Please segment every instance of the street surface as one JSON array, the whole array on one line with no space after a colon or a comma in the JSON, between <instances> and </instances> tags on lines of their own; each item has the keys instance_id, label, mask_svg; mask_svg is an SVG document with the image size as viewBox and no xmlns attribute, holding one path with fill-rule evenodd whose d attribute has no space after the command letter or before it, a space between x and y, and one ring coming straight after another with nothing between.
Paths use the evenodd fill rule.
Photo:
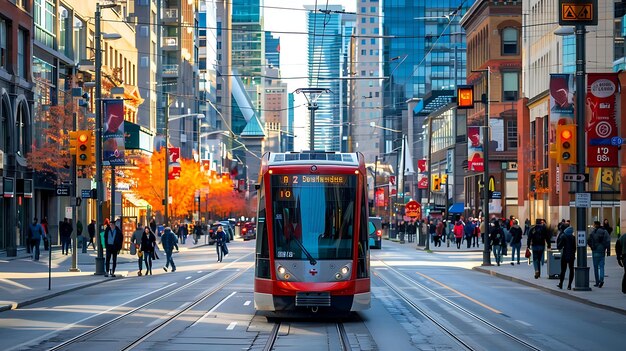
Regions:
<instances>
[{"instance_id":1,"label":"street surface","mask_svg":"<svg viewBox=\"0 0 626 351\"><path fill-rule=\"evenodd\" d=\"M254 250L255 241L229 243L230 254L221 263L217 263L214 246L193 245L189 240L174 257L178 271L165 273L162 269L164 259L155 261L152 276L137 276L137 262L129 255L121 254L117 271L124 277L108 278L93 276L93 252L79 254L80 273L68 273L70 258L53 251L53 289L48 292L47 267L48 252L43 253L41 262L33 262L27 257L8 260L0 259L0 307L6 306L0 317L0 349L5 350L204 350L208 349L233 350L511 350L622 350L626 320L626 297L620 291L621 276L613 256L607 259L606 287L588 292L567 292L556 288L557 281L548 278L532 279L532 269L526 262L510 267L508 255L502 267L480 267L483 249L436 248L431 254L412 244L400 244L385 239L382 250L371 251L372 308L343 319L314 315L305 318L269 319L254 310L253 298Z\"/></svg>"}]
</instances>

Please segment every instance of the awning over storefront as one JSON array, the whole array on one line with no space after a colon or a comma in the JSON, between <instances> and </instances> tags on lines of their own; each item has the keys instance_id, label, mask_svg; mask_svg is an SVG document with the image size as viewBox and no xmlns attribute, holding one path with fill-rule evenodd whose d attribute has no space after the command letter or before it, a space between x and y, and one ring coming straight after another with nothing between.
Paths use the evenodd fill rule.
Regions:
<instances>
[{"instance_id":1,"label":"awning over storefront","mask_svg":"<svg viewBox=\"0 0 626 351\"><path fill-rule=\"evenodd\" d=\"M448 212L451 213L463 213L464 211L464 203L456 203L451 206L450 207Z\"/></svg>"},{"instance_id":2,"label":"awning over storefront","mask_svg":"<svg viewBox=\"0 0 626 351\"><path fill-rule=\"evenodd\" d=\"M135 207L140 208L146 208L150 206L148 202L140 198L138 198L135 194L131 193L124 193L124 199L125 199L134 205Z\"/></svg>"}]
</instances>

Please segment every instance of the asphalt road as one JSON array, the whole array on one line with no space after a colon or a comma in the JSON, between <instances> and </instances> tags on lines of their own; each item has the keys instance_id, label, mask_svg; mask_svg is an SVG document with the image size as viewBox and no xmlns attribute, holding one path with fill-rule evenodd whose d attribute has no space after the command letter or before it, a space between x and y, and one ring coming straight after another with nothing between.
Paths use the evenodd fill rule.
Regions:
<instances>
[{"instance_id":1,"label":"asphalt road","mask_svg":"<svg viewBox=\"0 0 626 351\"><path fill-rule=\"evenodd\" d=\"M622 315L557 296L544 291L471 270L480 259L480 253L455 252L434 254L416 250L410 246L385 243L382 250L373 250L371 256L372 288L372 308L343 320L315 316L310 318L281 320L280 326L254 311L253 301L254 241L230 243L230 255L221 263L215 262L215 251L213 246L186 251L176 255L177 271L169 274L162 271L163 260L156 261L153 276L141 277L134 275L135 264L128 263L129 276L64 294L21 308L0 313L0 350L120 350L124 349L157 350L264 350L274 330L277 334L273 350L341 350L342 332L352 350L565 350L603 350L622 349L626 318Z\"/></svg>"}]
</instances>

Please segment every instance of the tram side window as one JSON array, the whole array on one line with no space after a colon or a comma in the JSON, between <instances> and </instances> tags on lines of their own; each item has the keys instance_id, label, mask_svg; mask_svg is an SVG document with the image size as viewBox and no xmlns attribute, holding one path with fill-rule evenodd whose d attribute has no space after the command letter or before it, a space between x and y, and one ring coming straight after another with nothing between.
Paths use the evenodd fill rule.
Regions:
<instances>
[{"instance_id":1,"label":"tram side window","mask_svg":"<svg viewBox=\"0 0 626 351\"><path fill-rule=\"evenodd\" d=\"M256 269L256 276L260 278L271 278L270 270L269 249L267 227L266 222L266 218L265 197L262 189L261 191L259 204L257 228Z\"/></svg>"},{"instance_id":2,"label":"tram side window","mask_svg":"<svg viewBox=\"0 0 626 351\"><path fill-rule=\"evenodd\" d=\"M368 215L366 206L367 202L362 194L360 201L360 218L358 238L358 246L357 269L357 278L365 278L369 277L369 239L367 230L368 228ZM362 193L367 194L367 191Z\"/></svg>"}]
</instances>

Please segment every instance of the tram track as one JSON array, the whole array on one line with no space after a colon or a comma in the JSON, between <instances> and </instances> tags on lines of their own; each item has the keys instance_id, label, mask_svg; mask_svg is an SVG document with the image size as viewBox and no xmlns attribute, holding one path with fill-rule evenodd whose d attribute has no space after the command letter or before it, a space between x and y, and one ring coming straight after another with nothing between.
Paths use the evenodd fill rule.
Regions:
<instances>
[{"instance_id":1,"label":"tram track","mask_svg":"<svg viewBox=\"0 0 626 351\"><path fill-rule=\"evenodd\" d=\"M393 272L411 285L424 291L429 295L446 304L459 312L463 315L478 321L487 327L488 329L493 330L502 335L515 342L526 349L530 350L541 351L542 349L507 331L494 323L458 304L441 294L416 281L404 273L394 268L381 260L380 261L388 270ZM409 306L418 313L429 320L451 338L466 350L474 351L480 349L473 346L455 333L452 329L437 319L434 314L429 312L415 303L407 293L393 284L390 280L385 278L376 272L373 272L385 285L405 302Z\"/></svg>"},{"instance_id":2,"label":"tram track","mask_svg":"<svg viewBox=\"0 0 626 351\"><path fill-rule=\"evenodd\" d=\"M339 337L339 345L341 351L352 351L350 344L349 338L344 325L342 322L336 322L335 325L336 330ZM263 351L269 351L273 350L279 337L280 329L282 325L282 322L276 322L273 327L269 334L268 339L266 343L263 348Z\"/></svg>"},{"instance_id":3,"label":"tram track","mask_svg":"<svg viewBox=\"0 0 626 351\"><path fill-rule=\"evenodd\" d=\"M153 305L179 293L224 271L222 268L191 281L179 287L161 295L116 317L78 335L48 349L51 351L62 350L82 342L88 341L90 337L96 335L101 332L121 321L140 312ZM136 339L120 349L123 350L129 350L135 347L163 328L185 312L196 306L225 287L234 280L242 275L254 265L250 264L244 269L239 270L232 274L216 286L206 290L194 302L183 305L184 307L172 314L167 316L167 318L153 326L146 332ZM230 263L241 261L252 254L247 254Z\"/></svg>"}]
</instances>

